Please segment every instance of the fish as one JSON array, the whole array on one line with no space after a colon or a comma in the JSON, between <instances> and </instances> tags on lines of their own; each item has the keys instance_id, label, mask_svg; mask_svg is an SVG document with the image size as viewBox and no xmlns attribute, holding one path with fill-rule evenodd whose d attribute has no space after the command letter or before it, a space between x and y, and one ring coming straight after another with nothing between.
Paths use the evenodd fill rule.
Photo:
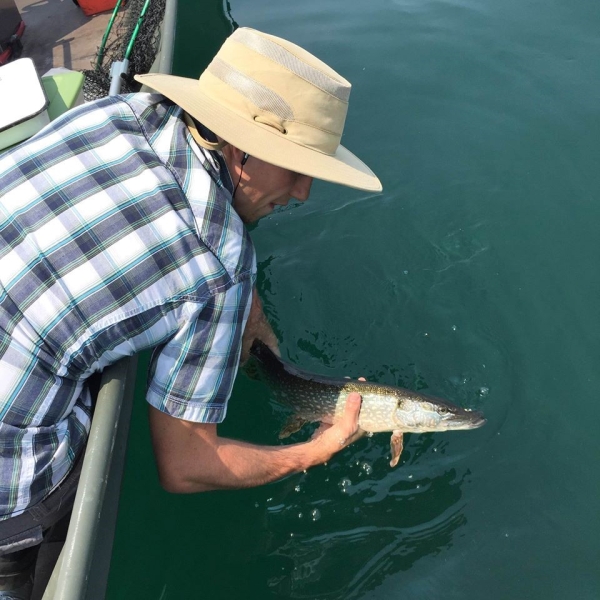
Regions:
<instances>
[{"instance_id":1,"label":"fish","mask_svg":"<svg viewBox=\"0 0 600 600\"><path fill-rule=\"evenodd\" d=\"M257 369L263 379L271 385L276 399L292 408L294 412L279 434L281 440L301 429L306 423L317 422L333 424L343 417L347 395L355 391L361 395L362 401L358 424L361 429L369 434L392 431L390 443L391 455L390 467L394 467L398 464L403 448L403 434L476 429L487 422L482 412L457 406L445 400L403 388L371 382L342 378L338 379L306 372L278 358L266 344L256 338L251 347L250 354L254 357Z\"/></svg>"}]
</instances>

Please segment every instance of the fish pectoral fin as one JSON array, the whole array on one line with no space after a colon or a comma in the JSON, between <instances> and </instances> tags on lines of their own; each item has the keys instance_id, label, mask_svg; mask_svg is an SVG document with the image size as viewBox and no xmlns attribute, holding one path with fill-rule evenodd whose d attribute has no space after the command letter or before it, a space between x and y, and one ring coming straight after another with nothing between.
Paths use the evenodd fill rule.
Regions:
<instances>
[{"instance_id":1,"label":"fish pectoral fin","mask_svg":"<svg viewBox=\"0 0 600 600\"><path fill-rule=\"evenodd\" d=\"M297 415L292 415L288 420L282 429L279 434L279 438L282 439L289 437L292 434L300 430L308 421L305 419Z\"/></svg>"},{"instance_id":2,"label":"fish pectoral fin","mask_svg":"<svg viewBox=\"0 0 600 600\"><path fill-rule=\"evenodd\" d=\"M398 463L401 454L403 449L403 432L398 430L394 430L392 434L390 442L391 454L392 454L390 464L391 467L395 467Z\"/></svg>"}]
</instances>

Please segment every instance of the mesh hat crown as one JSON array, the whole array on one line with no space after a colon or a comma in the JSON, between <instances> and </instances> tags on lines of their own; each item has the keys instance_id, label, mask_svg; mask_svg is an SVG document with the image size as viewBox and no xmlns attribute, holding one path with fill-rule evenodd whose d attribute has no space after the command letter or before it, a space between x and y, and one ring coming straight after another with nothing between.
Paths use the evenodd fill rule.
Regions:
<instances>
[{"instance_id":1,"label":"mesh hat crown","mask_svg":"<svg viewBox=\"0 0 600 600\"><path fill-rule=\"evenodd\" d=\"M136 79L169 98L223 139L247 153L272 164L317 178L369 191L381 191L382 187L377 177L364 163L340 144L346 118L351 84L323 62L298 46L280 38L247 28L239 28L228 37L213 60L198 80L162 74L139 75Z\"/></svg>"}]
</instances>

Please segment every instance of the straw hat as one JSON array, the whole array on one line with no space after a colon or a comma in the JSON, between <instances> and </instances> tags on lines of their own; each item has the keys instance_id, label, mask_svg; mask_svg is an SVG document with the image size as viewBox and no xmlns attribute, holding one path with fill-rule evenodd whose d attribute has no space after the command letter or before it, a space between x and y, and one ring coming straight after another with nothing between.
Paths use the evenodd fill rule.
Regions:
<instances>
[{"instance_id":1,"label":"straw hat","mask_svg":"<svg viewBox=\"0 0 600 600\"><path fill-rule=\"evenodd\" d=\"M377 177L364 163L340 144L346 116L351 86L349 82L307 51L285 40L248 28L238 28L225 42L216 56L198 80L162 74L137 75L135 79L166 96L223 139L247 153L269 163L317 178L369 191L381 191L382 187Z\"/></svg>"}]
</instances>

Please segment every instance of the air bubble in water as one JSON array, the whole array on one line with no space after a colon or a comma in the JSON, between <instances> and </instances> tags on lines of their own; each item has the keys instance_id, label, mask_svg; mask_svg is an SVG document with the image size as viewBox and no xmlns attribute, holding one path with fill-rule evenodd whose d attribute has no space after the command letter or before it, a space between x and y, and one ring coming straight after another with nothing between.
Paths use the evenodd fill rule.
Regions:
<instances>
[{"instance_id":1,"label":"air bubble in water","mask_svg":"<svg viewBox=\"0 0 600 600\"><path fill-rule=\"evenodd\" d=\"M338 485L340 489L343 493L347 493L348 489L352 484L351 480L347 478L343 478L339 483Z\"/></svg>"},{"instance_id":2,"label":"air bubble in water","mask_svg":"<svg viewBox=\"0 0 600 600\"><path fill-rule=\"evenodd\" d=\"M313 521L316 521L320 519L321 518L321 514L319 510L315 508L311 512L311 517Z\"/></svg>"},{"instance_id":3,"label":"air bubble in water","mask_svg":"<svg viewBox=\"0 0 600 600\"><path fill-rule=\"evenodd\" d=\"M303 516L303 514L301 511L298 515L298 517L300 520Z\"/></svg>"},{"instance_id":4,"label":"air bubble in water","mask_svg":"<svg viewBox=\"0 0 600 600\"><path fill-rule=\"evenodd\" d=\"M490 391L488 387L483 386L483 387L480 388L479 391L480 396L487 396L489 392Z\"/></svg>"},{"instance_id":5,"label":"air bubble in water","mask_svg":"<svg viewBox=\"0 0 600 600\"><path fill-rule=\"evenodd\" d=\"M296 485L294 489L296 492L300 492L301 491L301 487L300 485Z\"/></svg>"},{"instance_id":6,"label":"air bubble in water","mask_svg":"<svg viewBox=\"0 0 600 600\"><path fill-rule=\"evenodd\" d=\"M373 470L371 465L369 463L365 462L363 462L361 466L362 471L367 475L369 475L371 474Z\"/></svg>"}]
</instances>

